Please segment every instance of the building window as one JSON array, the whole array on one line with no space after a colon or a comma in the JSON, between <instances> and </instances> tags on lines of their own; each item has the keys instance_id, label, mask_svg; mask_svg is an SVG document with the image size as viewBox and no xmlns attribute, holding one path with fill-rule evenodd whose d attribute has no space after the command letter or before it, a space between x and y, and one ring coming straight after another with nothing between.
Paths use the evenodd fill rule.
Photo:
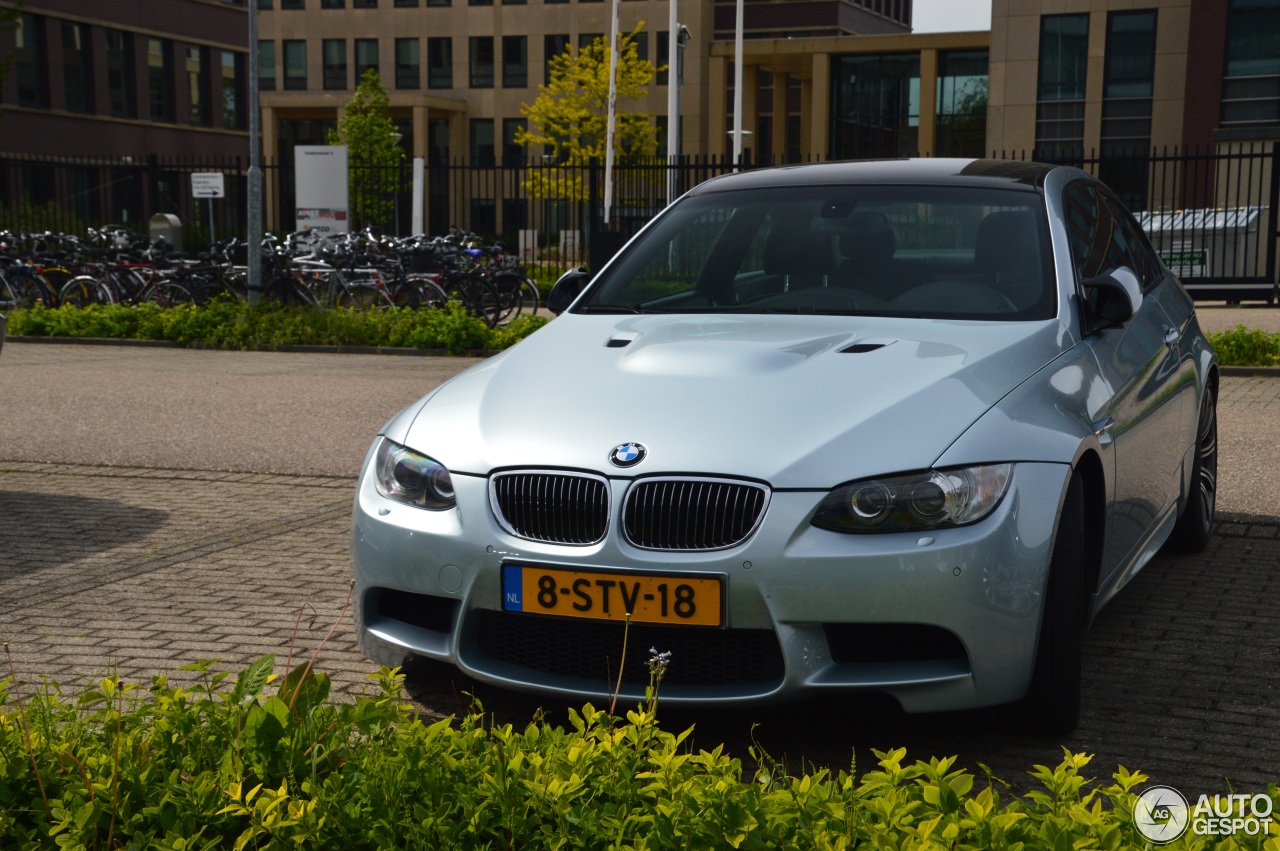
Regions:
<instances>
[{"instance_id":1,"label":"building window","mask_svg":"<svg viewBox=\"0 0 1280 851\"><path fill-rule=\"evenodd\" d=\"M276 57L275 42L271 40L260 40L258 44L259 90L272 91L276 89Z\"/></svg>"},{"instance_id":2,"label":"building window","mask_svg":"<svg viewBox=\"0 0 1280 851\"><path fill-rule=\"evenodd\" d=\"M48 90L45 51L43 47L43 19L25 13L18 16L15 32L15 48L12 57L13 68L18 90L18 104L25 106L44 107L48 105Z\"/></svg>"},{"instance_id":3,"label":"building window","mask_svg":"<svg viewBox=\"0 0 1280 851\"><path fill-rule=\"evenodd\" d=\"M87 113L93 112L93 81L88 28L83 25L65 22L61 26L62 32L65 102L67 111Z\"/></svg>"},{"instance_id":4,"label":"building window","mask_svg":"<svg viewBox=\"0 0 1280 851\"><path fill-rule=\"evenodd\" d=\"M426 5L429 7L447 7L451 5L451 0L426 0Z\"/></svg>"},{"instance_id":5,"label":"building window","mask_svg":"<svg viewBox=\"0 0 1280 851\"><path fill-rule=\"evenodd\" d=\"M397 38L395 42L395 84L397 89L420 89L420 46L418 38Z\"/></svg>"},{"instance_id":6,"label":"building window","mask_svg":"<svg viewBox=\"0 0 1280 851\"><path fill-rule=\"evenodd\" d=\"M495 160L494 119L470 119L470 151L472 164L478 166L494 166Z\"/></svg>"},{"instance_id":7,"label":"building window","mask_svg":"<svg viewBox=\"0 0 1280 851\"><path fill-rule=\"evenodd\" d=\"M184 47L184 72L189 99L188 122L193 125L206 126L210 124L210 106L207 93L208 88L207 49L189 45Z\"/></svg>"},{"instance_id":8,"label":"building window","mask_svg":"<svg viewBox=\"0 0 1280 851\"><path fill-rule=\"evenodd\" d=\"M381 77L379 61L378 39L355 39L355 67L357 84L362 79L367 71L372 70Z\"/></svg>"},{"instance_id":9,"label":"building window","mask_svg":"<svg viewBox=\"0 0 1280 851\"><path fill-rule=\"evenodd\" d=\"M1280 124L1280 0L1231 0L1228 18L1225 70L1222 91L1221 121L1223 125L1244 124Z\"/></svg>"},{"instance_id":10,"label":"building window","mask_svg":"<svg viewBox=\"0 0 1280 851\"><path fill-rule=\"evenodd\" d=\"M434 89L449 89L453 87L453 72L452 39L448 37L431 37L427 39L428 65L428 87Z\"/></svg>"},{"instance_id":11,"label":"building window","mask_svg":"<svg viewBox=\"0 0 1280 851\"><path fill-rule=\"evenodd\" d=\"M1133 211L1146 209L1147 155L1150 144L1157 16L1154 10L1132 12L1112 12L1108 17L1101 129L1102 160L1099 175Z\"/></svg>"},{"instance_id":12,"label":"building window","mask_svg":"<svg viewBox=\"0 0 1280 851\"><path fill-rule=\"evenodd\" d=\"M353 8L362 9L376 9L378 5L377 0L353 0Z\"/></svg>"},{"instance_id":13,"label":"building window","mask_svg":"<svg viewBox=\"0 0 1280 851\"><path fill-rule=\"evenodd\" d=\"M281 0L280 7L283 10L298 10L305 9L305 0Z\"/></svg>"},{"instance_id":14,"label":"building window","mask_svg":"<svg viewBox=\"0 0 1280 851\"><path fill-rule=\"evenodd\" d=\"M544 83L550 85L552 76L552 59L564 54L568 51L570 36L566 34L552 34L544 36Z\"/></svg>"},{"instance_id":15,"label":"building window","mask_svg":"<svg viewBox=\"0 0 1280 851\"><path fill-rule=\"evenodd\" d=\"M320 9L345 9L345 0L321 0Z\"/></svg>"},{"instance_id":16,"label":"building window","mask_svg":"<svg viewBox=\"0 0 1280 851\"><path fill-rule=\"evenodd\" d=\"M570 0L544 0L544 3L549 4L567 4Z\"/></svg>"},{"instance_id":17,"label":"building window","mask_svg":"<svg viewBox=\"0 0 1280 851\"><path fill-rule=\"evenodd\" d=\"M669 31L657 31L655 42L657 57L656 65L664 69L658 71L655 77L655 84L660 85L669 85L670 69L666 68L670 44L669 40L670 36ZM677 50L678 58L682 57L683 51Z\"/></svg>"},{"instance_id":18,"label":"building window","mask_svg":"<svg viewBox=\"0 0 1280 851\"><path fill-rule=\"evenodd\" d=\"M231 51L221 51L221 86L222 96L223 126L230 129L239 129L241 125L240 90L241 68L239 55Z\"/></svg>"},{"instance_id":19,"label":"building window","mask_svg":"<svg viewBox=\"0 0 1280 851\"><path fill-rule=\"evenodd\" d=\"M502 0L502 5L527 5L527 0Z\"/></svg>"},{"instance_id":20,"label":"building window","mask_svg":"<svg viewBox=\"0 0 1280 851\"><path fill-rule=\"evenodd\" d=\"M284 90L305 90L307 86L307 69L306 42L302 40L283 40L282 45L284 72Z\"/></svg>"},{"instance_id":21,"label":"building window","mask_svg":"<svg viewBox=\"0 0 1280 851\"><path fill-rule=\"evenodd\" d=\"M985 153L989 52L984 50L947 52L939 54L937 92L936 155L950 157L983 157Z\"/></svg>"},{"instance_id":22,"label":"building window","mask_svg":"<svg viewBox=\"0 0 1280 851\"><path fill-rule=\"evenodd\" d=\"M417 8L419 4L418 0L394 0L393 6L397 8Z\"/></svg>"},{"instance_id":23,"label":"building window","mask_svg":"<svg viewBox=\"0 0 1280 851\"><path fill-rule=\"evenodd\" d=\"M604 33L580 33L578 40L578 45L579 51L589 48L597 41L605 38Z\"/></svg>"},{"instance_id":24,"label":"building window","mask_svg":"<svg viewBox=\"0 0 1280 851\"><path fill-rule=\"evenodd\" d=\"M517 144L516 139L517 132L522 129L527 130L527 119L503 119L503 164L509 166L518 166L524 163L526 158L524 146Z\"/></svg>"},{"instance_id":25,"label":"building window","mask_svg":"<svg viewBox=\"0 0 1280 851\"><path fill-rule=\"evenodd\" d=\"M919 54L846 55L832 58L832 155L841 158L863 158L912 156L917 154L920 98L920 66Z\"/></svg>"},{"instance_id":26,"label":"building window","mask_svg":"<svg viewBox=\"0 0 1280 851\"><path fill-rule=\"evenodd\" d=\"M257 0L257 8L260 10L271 10L273 7L273 0Z\"/></svg>"},{"instance_id":27,"label":"building window","mask_svg":"<svg viewBox=\"0 0 1280 851\"><path fill-rule=\"evenodd\" d=\"M1089 14L1045 16L1041 18L1036 135L1036 148L1047 156L1077 159L1083 156L1085 92Z\"/></svg>"},{"instance_id":28,"label":"building window","mask_svg":"<svg viewBox=\"0 0 1280 851\"><path fill-rule=\"evenodd\" d=\"M469 40L469 87L474 88L492 88L494 84L495 61L494 52L494 39L490 37L483 37L471 36Z\"/></svg>"},{"instance_id":29,"label":"building window","mask_svg":"<svg viewBox=\"0 0 1280 851\"><path fill-rule=\"evenodd\" d=\"M347 55L347 45L345 39L324 39L322 43L323 87L327 90L340 90L348 88Z\"/></svg>"},{"instance_id":30,"label":"building window","mask_svg":"<svg viewBox=\"0 0 1280 851\"><path fill-rule=\"evenodd\" d=\"M172 52L170 43L166 39L148 38L148 81L150 108L148 113L153 121L174 121L174 83L172 71Z\"/></svg>"},{"instance_id":31,"label":"building window","mask_svg":"<svg viewBox=\"0 0 1280 851\"><path fill-rule=\"evenodd\" d=\"M117 117L133 117L137 114L134 99L133 34L115 30L105 30L108 98L108 108L111 115Z\"/></svg>"},{"instance_id":32,"label":"building window","mask_svg":"<svg viewBox=\"0 0 1280 851\"><path fill-rule=\"evenodd\" d=\"M503 65L503 87L508 88L524 88L528 86L528 53L526 36L503 36L502 41Z\"/></svg>"},{"instance_id":33,"label":"building window","mask_svg":"<svg viewBox=\"0 0 1280 851\"><path fill-rule=\"evenodd\" d=\"M473 6L493 6L493 0L468 0L468 5Z\"/></svg>"}]
</instances>

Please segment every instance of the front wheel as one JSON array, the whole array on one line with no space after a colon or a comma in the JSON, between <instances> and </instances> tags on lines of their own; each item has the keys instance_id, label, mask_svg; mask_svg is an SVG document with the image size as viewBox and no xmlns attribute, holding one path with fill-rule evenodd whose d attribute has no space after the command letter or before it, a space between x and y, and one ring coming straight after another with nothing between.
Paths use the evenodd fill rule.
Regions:
<instances>
[{"instance_id":1,"label":"front wheel","mask_svg":"<svg viewBox=\"0 0 1280 851\"><path fill-rule=\"evenodd\" d=\"M1085 616L1085 525L1083 505L1083 482L1078 474L1074 474L1069 484L1057 527L1042 612L1034 672L1028 692L1019 707L1022 720L1027 728L1037 732L1058 734L1070 732L1078 725L1081 706L1081 678Z\"/></svg>"},{"instance_id":2,"label":"front wheel","mask_svg":"<svg viewBox=\"0 0 1280 851\"><path fill-rule=\"evenodd\" d=\"M1184 507L1166 544L1168 551L1184 554L1199 552L1208 544L1216 508L1217 456L1216 389L1211 385L1206 388L1199 415L1191 480L1191 489Z\"/></svg>"}]
</instances>

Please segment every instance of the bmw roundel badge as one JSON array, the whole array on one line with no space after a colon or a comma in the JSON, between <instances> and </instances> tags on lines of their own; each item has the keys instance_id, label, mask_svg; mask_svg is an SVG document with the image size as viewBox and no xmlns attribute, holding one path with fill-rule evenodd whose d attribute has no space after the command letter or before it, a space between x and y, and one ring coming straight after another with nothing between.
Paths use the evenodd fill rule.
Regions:
<instances>
[{"instance_id":1,"label":"bmw roundel badge","mask_svg":"<svg viewBox=\"0 0 1280 851\"><path fill-rule=\"evenodd\" d=\"M635 466L647 456L647 449L641 444L634 442L630 442L619 445L610 451L609 458L610 462L616 466L625 468Z\"/></svg>"}]
</instances>

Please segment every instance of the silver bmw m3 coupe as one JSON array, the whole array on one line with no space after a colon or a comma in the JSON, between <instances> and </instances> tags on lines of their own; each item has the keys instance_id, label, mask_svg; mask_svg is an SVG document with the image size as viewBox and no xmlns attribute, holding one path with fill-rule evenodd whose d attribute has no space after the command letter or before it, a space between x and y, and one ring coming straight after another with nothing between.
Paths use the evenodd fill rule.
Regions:
<instances>
[{"instance_id":1,"label":"silver bmw m3 coupe","mask_svg":"<svg viewBox=\"0 0 1280 851\"><path fill-rule=\"evenodd\" d=\"M369 449L355 500L352 540L359 640L372 660L396 665L415 655L452 663L479 681L575 699L643 698L650 648L673 654L662 685L663 702L747 702L860 692L888 693L909 713L1022 703L1021 715L1043 730L1069 730L1079 720L1082 639L1091 617L1163 548L1191 551L1206 545L1215 506L1217 362L1197 323L1191 300L1111 190L1081 170L1040 164L942 159L821 164L747 172L705 182L656 217L593 277L578 269L562 277L549 300L560 316L520 344L442 385L389 421Z\"/></svg>"}]
</instances>

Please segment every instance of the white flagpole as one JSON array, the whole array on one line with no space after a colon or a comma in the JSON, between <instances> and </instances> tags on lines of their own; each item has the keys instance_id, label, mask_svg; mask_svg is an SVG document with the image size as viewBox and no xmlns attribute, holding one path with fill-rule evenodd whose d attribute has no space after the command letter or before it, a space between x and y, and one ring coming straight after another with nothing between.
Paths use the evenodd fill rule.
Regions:
<instances>
[{"instance_id":1,"label":"white flagpole","mask_svg":"<svg viewBox=\"0 0 1280 851\"><path fill-rule=\"evenodd\" d=\"M613 197L613 174L617 78L617 69L619 62L619 0L612 0L613 4L610 46L610 72L608 102L607 133L605 163L604 212L603 221L607 226L610 222L610 213Z\"/></svg>"},{"instance_id":2,"label":"white flagpole","mask_svg":"<svg viewBox=\"0 0 1280 851\"><path fill-rule=\"evenodd\" d=\"M743 41L744 19L744 0L737 0L736 9L734 99L733 148L733 164L735 173L739 168L741 163L743 130L742 123L743 95Z\"/></svg>"}]
</instances>

